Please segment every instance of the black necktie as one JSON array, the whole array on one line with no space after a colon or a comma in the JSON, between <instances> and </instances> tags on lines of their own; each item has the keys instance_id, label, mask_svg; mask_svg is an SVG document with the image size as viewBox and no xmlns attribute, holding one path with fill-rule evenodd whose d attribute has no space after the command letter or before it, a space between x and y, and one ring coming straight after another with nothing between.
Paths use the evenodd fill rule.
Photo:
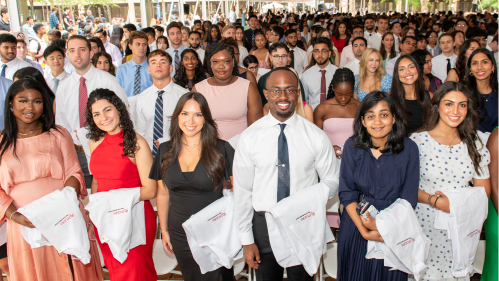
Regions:
<instances>
[{"instance_id":1,"label":"black necktie","mask_svg":"<svg viewBox=\"0 0 499 281\"><path fill-rule=\"evenodd\" d=\"M278 140L278 175L277 198L277 203L290 195L290 182L289 165L289 161L288 146L286 137L284 133L284 129L287 124L279 124L281 131Z\"/></svg>"},{"instance_id":2,"label":"black necktie","mask_svg":"<svg viewBox=\"0 0 499 281\"><path fill-rule=\"evenodd\" d=\"M451 68L451 60L449 59L447 59L448 63L447 61L447 74L450 72Z\"/></svg>"},{"instance_id":3,"label":"black necktie","mask_svg":"<svg viewBox=\"0 0 499 281\"><path fill-rule=\"evenodd\" d=\"M292 68L294 68L294 61L295 63L294 54L294 50L290 50L290 57L291 61L290 66Z\"/></svg>"}]
</instances>

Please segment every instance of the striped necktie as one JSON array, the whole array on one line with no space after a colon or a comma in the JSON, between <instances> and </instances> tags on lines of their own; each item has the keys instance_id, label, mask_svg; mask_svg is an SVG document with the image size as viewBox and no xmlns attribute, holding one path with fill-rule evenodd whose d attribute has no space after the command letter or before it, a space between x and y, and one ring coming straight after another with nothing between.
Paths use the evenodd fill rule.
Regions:
<instances>
[{"instance_id":1,"label":"striped necktie","mask_svg":"<svg viewBox=\"0 0 499 281\"><path fill-rule=\"evenodd\" d=\"M175 54L175 73L177 72L180 64L180 59L179 57L178 50L174 50Z\"/></svg>"},{"instance_id":2,"label":"striped necktie","mask_svg":"<svg viewBox=\"0 0 499 281\"><path fill-rule=\"evenodd\" d=\"M163 90L159 90L157 94L158 94L155 105L154 123L153 127L153 150L152 148L153 157L155 157L157 153L158 149L158 147L154 142L155 141L163 137L163 104L162 95L164 92Z\"/></svg>"},{"instance_id":3,"label":"striped necktie","mask_svg":"<svg viewBox=\"0 0 499 281\"><path fill-rule=\"evenodd\" d=\"M140 71L141 65L137 65L137 68L135 73L134 84L134 95L136 95L140 94L141 82Z\"/></svg>"}]
</instances>

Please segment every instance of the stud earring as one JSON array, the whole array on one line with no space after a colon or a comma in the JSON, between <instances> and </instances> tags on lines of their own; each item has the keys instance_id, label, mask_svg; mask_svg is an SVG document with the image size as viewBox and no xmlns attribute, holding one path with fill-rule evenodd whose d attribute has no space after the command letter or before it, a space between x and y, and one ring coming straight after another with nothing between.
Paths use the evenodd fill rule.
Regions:
<instances>
[{"instance_id":1,"label":"stud earring","mask_svg":"<svg viewBox=\"0 0 499 281\"><path fill-rule=\"evenodd\" d=\"M473 74L474 73L470 72L470 76L473 76Z\"/></svg>"}]
</instances>

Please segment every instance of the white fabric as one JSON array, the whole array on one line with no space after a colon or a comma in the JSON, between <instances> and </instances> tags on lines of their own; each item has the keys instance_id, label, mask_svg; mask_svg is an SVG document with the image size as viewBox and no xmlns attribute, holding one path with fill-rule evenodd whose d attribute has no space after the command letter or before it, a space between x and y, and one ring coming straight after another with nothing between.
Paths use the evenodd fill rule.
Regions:
<instances>
[{"instance_id":1,"label":"white fabric","mask_svg":"<svg viewBox=\"0 0 499 281\"><path fill-rule=\"evenodd\" d=\"M343 67L351 70L354 74L355 75L359 75L360 69L360 62L359 60L355 58L354 60L348 63Z\"/></svg>"},{"instance_id":2,"label":"white fabric","mask_svg":"<svg viewBox=\"0 0 499 281\"><path fill-rule=\"evenodd\" d=\"M319 68L317 64L313 66L307 70L303 74L300 79L305 89L305 97L306 101L314 110L320 104L321 84L322 72L321 74L320 70L326 70L325 76L326 78L326 93L335 72L338 68L334 65L332 63L328 62L327 66L323 69Z\"/></svg>"},{"instance_id":3,"label":"white fabric","mask_svg":"<svg viewBox=\"0 0 499 281\"><path fill-rule=\"evenodd\" d=\"M278 169L277 165L278 151L278 145L277 141L281 130L278 124L282 123L269 114L258 120L240 134L236 149L233 166L235 209L236 219L238 224L242 245L253 244L252 220L254 211L268 211L277 203L277 189ZM318 183L318 175L321 180L321 184L325 184L329 189L329 199L338 193L339 177L339 166L333 161L335 154L330 140L322 130L304 118L295 113L283 123L287 125L284 130L287 139L289 156L290 188L290 196L302 189Z\"/></svg>"},{"instance_id":4,"label":"white fabric","mask_svg":"<svg viewBox=\"0 0 499 281\"><path fill-rule=\"evenodd\" d=\"M458 190L450 191L442 191L449 199L450 214L442 211L436 211L434 226L435 229L446 230L448 240L451 240L453 253L452 272L453 276L457 278L464 277L472 273L473 269L472 263L473 263L480 238L483 223L487 217L488 211L488 200L484 187L469 187Z\"/></svg>"},{"instance_id":5,"label":"white fabric","mask_svg":"<svg viewBox=\"0 0 499 281\"><path fill-rule=\"evenodd\" d=\"M200 62L203 63L204 63L205 51L205 49L204 51L201 47L196 50L195 51L197 52L200 59Z\"/></svg>"},{"instance_id":6,"label":"white fabric","mask_svg":"<svg viewBox=\"0 0 499 281\"><path fill-rule=\"evenodd\" d=\"M249 55L248 51L247 50L244 46L238 45L239 53L239 66L244 68L243 60ZM202 63L204 59L204 49L203 51L203 58Z\"/></svg>"},{"instance_id":7,"label":"white fabric","mask_svg":"<svg viewBox=\"0 0 499 281\"><path fill-rule=\"evenodd\" d=\"M188 242L190 248L194 259L199 265L202 274L215 270L223 266L231 269L235 261L243 257L242 245L239 238L234 216L234 200L232 192L228 192L225 196L217 200L193 215L186 221L182 225L185 231Z\"/></svg>"},{"instance_id":8,"label":"white fabric","mask_svg":"<svg viewBox=\"0 0 499 281\"><path fill-rule=\"evenodd\" d=\"M340 67L344 67L350 62L356 59L352 49L352 44L349 45L344 47L341 54L340 65ZM370 45L368 45L367 48L374 48Z\"/></svg>"},{"instance_id":9,"label":"white fabric","mask_svg":"<svg viewBox=\"0 0 499 281\"><path fill-rule=\"evenodd\" d=\"M87 161L87 165L90 175L92 175L92 173L90 170L90 163L91 153L89 143L90 145L90 139L87 138L87 135L89 131L87 127L83 127L76 130L76 135L79 140L80 140L82 148L83 148Z\"/></svg>"},{"instance_id":10,"label":"white fabric","mask_svg":"<svg viewBox=\"0 0 499 281\"><path fill-rule=\"evenodd\" d=\"M400 56L400 54L399 53L396 57L389 60L387 62L385 66L385 70L387 74L391 75L393 77L394 70L395 64L397 60Z\"/></svg>"},{"instance_id":11,"label":"white fabric","mask_svg":"<svg viewBox=\"0 0 499 281\"><path fill-rule=\"evenodd\" d=\"M56 77L55 78L50 70L47 77L44 73L44 77L46 82L50 89L52 89L54 85L54 79L58 79L59 80L59 84L57 85L60 85L62 80L69 76L69 74L65 71L64 71Z\"/></svg>"},{"instance_id":12,"label":"white fabric","mask_svg":"<svg viewBox=\"0 0 499 281\"><path fill-rule=\"evenodd\" d=\"M329 187L319 182L318 184L302 189L290 196L283 199L275 205L265 214L269 235L269 239L273 254L280 266L285 268L302 264L310 277L316 273L320 263L322 255L327 252L327 243L334 240L333 234L326 219L326 206L329 195Z\"/></svg>"},{"instance_id":13,"label":"white fabric","mask_svg":"<svg viewBox=\"0 0 499 281\"><path fill-rule=\"evenodd\" d=\"M447 75L447 66L448 62L447 59L450 59L451 63L451 68L454 68L457 60L457 55L453 54L451 57L447 57L443 54L441 54L431 59L432 65L435 67L432 67L432 75L436 76L438 78L443 82L446 79Z\"/></svg>"},{"instance_id":14,"label":"white fabric","mask_svg":"<svg viewBox=\"0 0 499 281\"><path fill-rule=\"evenodd\" d=\"M136 132L145 138L151 149L153 145L153 133L154 127L155 107L159 89L154 85L152 85L137 96L135 103L134 114L133 113ZM162 90L166 91L162 94L163 106L163 138L157 140L161 143L165 142L169 140L169 131L171 123L170 119L176 106L178 101L183 94L184 94L190 91L182 87L170 81L170 83Z\"/></svg>"},{"instance_id":15,"label":"white fabric","mask_svg":"<svg viewBox=\"0 0 499 281\"><path fill-rule=\"evenodd\" d=\"M302 49L296 46L293 50L288 44L289 49L294 51L294 68L297 72L299 76L300 77L301 77L304 71L304 70L308 65L308 57L307 52Z\"/></svg>"},{"instance_id":16,"label":"white fabric","mask_svg":"<svg viewBox=\"0 0 499 281\"><path fill-rule=\"evenodd\" d=\"M150 51L151 52L157 49L157 42L155 41L149 45Z\"/></svg>"},{"instance_id":17,"label":"white fabric","mask_svg":"<svg viewBox=\"0 0 499 281\"><path fill-rule=\"evenodd\" d=\"M6 64L7 66L5 70L5 78L12 80L15 73L16 72L20 69L33 66L30 63L23 60L17 57L14 58L14 59L6 63L3 63L2 59L1 61L0 59L0 72L3 67Z\"/></svg>"},{"instance_id":18,"label":"white fabric","mask_svg":"<svg viewBox=\"0 0 499 281\"><path fill-rule=\"evenodd\" d=\"M7 225L6 221L2 221L4 222L0 223L0 246L5 244L7 241Z\"/></svg>"},{"instance_id":19,"label":"white fabric","mask_svg":"<svg viewBox=\"0 0 499 281\"><path fill-rule=\"evenodd\" d=\"M56 94L56 124L62 126L70 132L75 145L81 145L81 142L76 138L75 130L80 129L79 114L79 95L80 75L74 71L73 73L60 82ZM98 88L105 88L114 92L125 104L128 108L128 100L126 94L119 84L115 77L108 73L91 66L89 70L83 76L86 80L85 82L88 96L94 90Z\"/></svg>"},{"instance_id":20,"label":"white fabric","mask_svg":"<svg viewBox=\"0 0 499 281\"><path fill-rule=\"evenodd\" d=\"M422 230L415 213L410 203L403 199L398 199L393 204L379 213L376 218L376 225L380 234L385 242L368 241L368 251L365 258L384 259L384 265L392 268L392 270L399 270L414 275L415 280L421 280L427 268L425 263L428 257L431 244L431 240L426 237Z\"/></svg>"},{"instance_id":21,"label":"white fabric","mask_svg":"<svg viewBox=\"0 0 499 281\"><path fill-rule=\"evenodd\" d=\"M89 202L85 208L89 211L89 215L98 232L101 243L107 243L115 259L122 263L127 259L128 251L137 246L146 244L144 209L144 202L140 200L140 187L135 188L124 188L103 192L94 193L89 196Z\"/></svg>"},{"instance_id":22,"label":"white fabric","mask_svg":"<svg viewBox=\"0 0 499 281\"><path fill-rule=\"evenodd\" d=\"M110 55L112 59L112 63L117 67L119 67L121 64L122 66L122 61L123 59L122 54L118 47L113 44L106 42L104 45L105 51Z\"/></svg>"},{"instance_id":23,"label":"white fabric","mask_svg":"<svg viewBox=\"0 0 499 281\"><path fill-rule=\"evenodd\" d=\"M382 35L376 32L370 33L366 31L364 34L364 37L367 41L368 45L369 45L378 50L380 50Z\"/></svg>"},{"instance_id":24,"label":"white fabric","mask_svg":"<svg viewBox=\"0 0 499 281\"><path fill-rule=\"evenodd\" d=\"M47 42L46 44L45 40L41 39L36 36L31 38L33 39L30 41L29 48L29 52L35 53L38 55L43 53L47 46ZM41 64L43 63L44 58L42 55L37 61ZM38 46L40 45L40 49ZM39 48L39 52L38 49L38 47ZM37 52L38 50L38 53L35 52Z\"/></svg>"},{"instance_id":25,"label":"white fabric","mask_svg":"<svg viewBox=\"0 0 499 281\"><path fill-rule=\"evenodd\" d=\"M91 256L89 252L90 248L86 225L84 218L79 207L80 203L73 187L68 186L60 190L56 190L40 198L17 210L33 223L36 229L22 231L25 226L21 226L22 233L25 240L34 248L48 244L54 246L58 253L64 253L69 255L73 255L84 264L89 264ZM32 241L33 236L39 238ZM26 232L31 235L25 236ZM45 239L41 238L42 234Z\"/></svg>"}]
</instances>

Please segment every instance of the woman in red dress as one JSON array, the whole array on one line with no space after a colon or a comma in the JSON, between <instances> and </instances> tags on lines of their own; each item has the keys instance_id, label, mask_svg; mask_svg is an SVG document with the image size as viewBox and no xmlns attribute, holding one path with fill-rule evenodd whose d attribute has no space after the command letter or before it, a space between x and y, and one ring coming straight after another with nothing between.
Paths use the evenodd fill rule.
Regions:
<instances>
[{"instance_id":1,"label":"woman in red dress","mask_svg":"<svg viewBox=\"0 0 499 281\"><path fill-rule=\"evenodd\" d=\"M336 28L333 32L332 36L331 38L339 53L341 54L342 51L344 47L345 47L349 44L350 38L350 31L347 27L346 23L342 22Z\"/></svg>"},{"instance_id":2,"label":"woman in red dress","mask_svg":"<svg viewBox=\"0 0 499 281\"><path fill-rule=\"evenodd\" d=\"M123 188L132 188L141 187L140 200L144 201L144 209L146 233L146 245L141 245L131 249L125 262L121 263L114 258L108 245L99 242L97 229L94 227L95 235L99 243L106 267L109 271L110 281L142 281L157 280L153 259L153 247L156 231L156 216L153 208L149 200L155 198L157 187L156 182L148 178L153 159L151 151L145 139L134 131L133 124L128 113L126 106L112 91L105 89L96 89L89 95L86 114L88 122L91 154L90 169L94 176L91 189L93 193Z\"/></svg>"}]
</instances>

